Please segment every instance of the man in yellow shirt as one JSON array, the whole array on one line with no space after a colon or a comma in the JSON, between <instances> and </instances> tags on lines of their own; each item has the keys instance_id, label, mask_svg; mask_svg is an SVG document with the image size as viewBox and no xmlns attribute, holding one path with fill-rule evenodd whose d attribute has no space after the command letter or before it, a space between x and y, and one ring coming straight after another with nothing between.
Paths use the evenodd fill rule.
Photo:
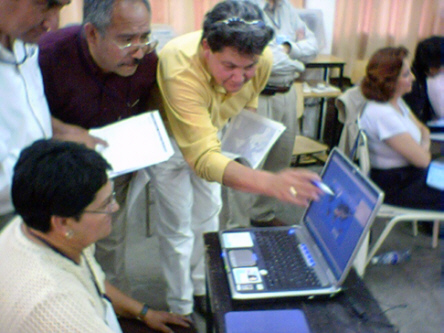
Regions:
<instances>
[{"instance_id":1,"label":"man in yellow shirt","mask_svg":"<svg viewBox=\"0 0 444 333\"><path fill-rule=\"evenodd\" d=\"M157 204L160 220L157 226L160 246L161 263L167 282L167 301L171 311L181 314L190 314L193 310L193 294L197 302L205 294L204 277L203 243L202 233L218 230L218 215L221 207L220 184L247 192L267 195L299 205L306 205L310 199L316 199L321 192L310 182L320 177L308 171L285 170L276 174L246 167L222 155L219 132L229 119L244 109L256 110L258 101L258 96L266 85L272 64L271 51L265 48L273 36L272 29L264 24L261 9L250 3L226 1L218 4L206 15L203 30L176 38L166 45L159 54L158 81L161 90L175 153L170 160L150 168L151 179L156 188ZM194 306L198 310L200 302Z\"/></svg>"}]
</instances>

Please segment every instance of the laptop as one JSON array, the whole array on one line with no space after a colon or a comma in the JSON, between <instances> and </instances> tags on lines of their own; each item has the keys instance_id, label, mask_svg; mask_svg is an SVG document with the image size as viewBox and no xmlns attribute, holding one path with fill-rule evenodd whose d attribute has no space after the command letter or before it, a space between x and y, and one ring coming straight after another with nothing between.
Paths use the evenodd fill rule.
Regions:
<instances>
[{"instance_id":1,"label":"laptop","mask_svg":"<svg viewBox=\"0 0 444 333\"><path fill-rule=\"evenodd\" d=\"M430 164L428 171L426 180L426 184L431 187L442 191L444 190L444 161L432 161Z\"/></svg>"},{"instance_id":2,"label":"laptop","mask_svg":"<svg viewBox=\"0 0 444 333\"><path fill-rule=\"evenodd\" d=\"M322 180L334 193L333 195L325 194L317 201L312 201L306 209L300 222L292 226L280 227L236 229L220 231L219 235L222 248L222 256L226 269L232 298L242 300L268 298L293 297L313 297L319 295L332 295L340 291L360 247L383 201L383 192L370 180L343 154L335 147L330 154L321 174Z\"/></svg>"}]
</instances>

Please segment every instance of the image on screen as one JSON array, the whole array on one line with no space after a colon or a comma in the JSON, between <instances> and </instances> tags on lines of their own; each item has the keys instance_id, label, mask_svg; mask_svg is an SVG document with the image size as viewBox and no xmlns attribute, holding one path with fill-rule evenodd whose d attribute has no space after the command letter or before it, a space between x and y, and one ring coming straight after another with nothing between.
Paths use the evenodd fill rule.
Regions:
<instances>
[{"instance_id":1,"label":"image on screen","mask_svg":"<svg viewBox=\"0 0 444 333\"><path fill-rule=\"evenodd\" d=\"M323 182L333 190L334 195L323 195L320 200L311 204L305 215L305 222L309 230L321 246L321 250L338 278L345 268L371 216L378 199L378 194L355 169L346 162L342 156L335 154L322 175Z\"/></svg>"}]
</instances>

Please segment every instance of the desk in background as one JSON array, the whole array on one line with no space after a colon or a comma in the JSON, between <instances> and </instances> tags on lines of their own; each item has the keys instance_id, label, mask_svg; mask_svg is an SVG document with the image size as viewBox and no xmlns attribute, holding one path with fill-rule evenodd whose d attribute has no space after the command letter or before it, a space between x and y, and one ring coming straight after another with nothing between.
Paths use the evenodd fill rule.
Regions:
<instances>
[{"instance_id":1,"label":"desk in background","mask_svg":"<svg viewBox=\"0 0 444 333\"><path fill-rule=\"evenodd\" d=\"M341 92L343 85L343 77L345 62L344 60L338 57L331 55L324 55L320 54L314 59L310 62L305 65L306 69L314 68L323 69L323 80L328 87L329 83L329 74L330 70L335 68L339 69L338 86L338 91L331 91L327 90L324 92L304 92L304 98L320 98L321 100L320 104L321 110L318 129L318 134L317 136L320 141L323 141L324 137L325 126L326 118L326 99L331 98L335 98L339 96L343 92ZM315 83L308 82L311 86L315 86ZM334 133L335 135L336 130L335 128Z\"/></svg>"},{"instance_id":2,"label":"desk in background","mask_svg":"<svg viewBox=\"0 0 444 333\"><path fill-rule=\"evenodd\" d=\"M352 270L344 285L347 290L331 299L320 298L310 300L302 299L286 298L275 300L233 301L228 287L228 283L221 254L220 242L217 233L208 233L204 235L206 270L207 296L209 305L207 321L207 333L213 332L213 327L217 333L225 332L224 314L228 312L237 311L280 309L300 309L304 312L313 333L338 333L351 332L374 333L395 333L394 329L373 297L369 292L362 280ZM350 297L356 298L365 311L365 318L359 318L353 311L349 301Z\"/></svg>"},{"instance_id":3,"label":"desk in background","mask_svg":"<svg viewBox=\"0 0 444 333\"><path fill-rule=\"evenodd\" d=\"M338 57L331 55L325 55L321 54L304 66L308 69L311 68L320 68L324 70L323 75L323 80L329 83L329 70L333 68L339 68L339 83L338 85L341 89L343 85L343 74L344 70L345 62L344 60Z\"/></svg>"}]
</instances>

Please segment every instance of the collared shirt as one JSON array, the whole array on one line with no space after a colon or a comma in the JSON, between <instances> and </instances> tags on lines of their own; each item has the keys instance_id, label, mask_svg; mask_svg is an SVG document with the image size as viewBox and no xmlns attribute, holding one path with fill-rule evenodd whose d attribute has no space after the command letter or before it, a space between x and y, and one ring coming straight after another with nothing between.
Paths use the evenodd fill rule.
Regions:
<instances>
[{"instance_id":1,"label":"collared shirt","mask_svg":"<svg viewBox=\"0 0 444 333\"><path fill-rule=\"evenodd\" d=\"M224 88L216 83L206 67L200 43L202 32L198 31L177 38L169 42L162 50L159 55L158 80L164 103L165 110L169 121L169 128L176 140L185 159L197 175L207 180L222 183L223 175L226 167L231 160L221 154L221 146L218 136L218 132L227 122L230 118L236 115L244 108L257 108L258 96L265 86L271 69L272 57L270 50L266 49L258 62L255 76L238 92L234 94L227 93Z\"/></svg>"},{"instance_id":2,"label":"collared shirt","mask_svg":"<svg viewBox=\"0 0 444 333\"><path fill-rule=\"evenodd\" d=\"M45 34L40 41L40 55L39 60L45 85L45 91L50 109L53 116L67 123L81 126L85 128L100 127L119 120L147 111L151 97L150 93L155 86L155 74L157 63L157 55L153 52L144 57L135 74L128 77L120 76L114 73L104 73L95 63L90 54L85 37L81 26L73 26Z\"/></svg>"},{"instance_id":3,"label":"collared shirt","mask_svg":"<svg viewBox=\"0 0 444 333\"><path fill-rule=\"evenodd\" d=\"M273 67L269 83L275 85L284 85L290 83L299 76L299 73L305 70L304 64L316 57L319 51L317 40L314 34L299 16L297 11L288 0L282 0L278 1L273 11L271 9L268 1L264 0L242 0L254 3L262 9L264 14L264 19L267 25L273 28L275 32L275 37L270 44L273 54ZM297 39L296 31L303 29L305 33L305 38L301 40ZM288 43L291 47L289 55L282 49L282 43Z\"/></svg>"},{"instance_id":4,"label":"collared shirt","mask_svg":"<svg viewBox=\"0 0 444 333\"><path fill-rule=\"evenodd\" d=\"M38 49L36 45L29 45L17 40L13 43L12 52L0 45L0 147L0 215L13 212L13 208L10 191L14 166L22 149L39 139L48 138L52 136L51 118L44 92L42 78L38 63Z\"/></svg>"}]
</instances>

